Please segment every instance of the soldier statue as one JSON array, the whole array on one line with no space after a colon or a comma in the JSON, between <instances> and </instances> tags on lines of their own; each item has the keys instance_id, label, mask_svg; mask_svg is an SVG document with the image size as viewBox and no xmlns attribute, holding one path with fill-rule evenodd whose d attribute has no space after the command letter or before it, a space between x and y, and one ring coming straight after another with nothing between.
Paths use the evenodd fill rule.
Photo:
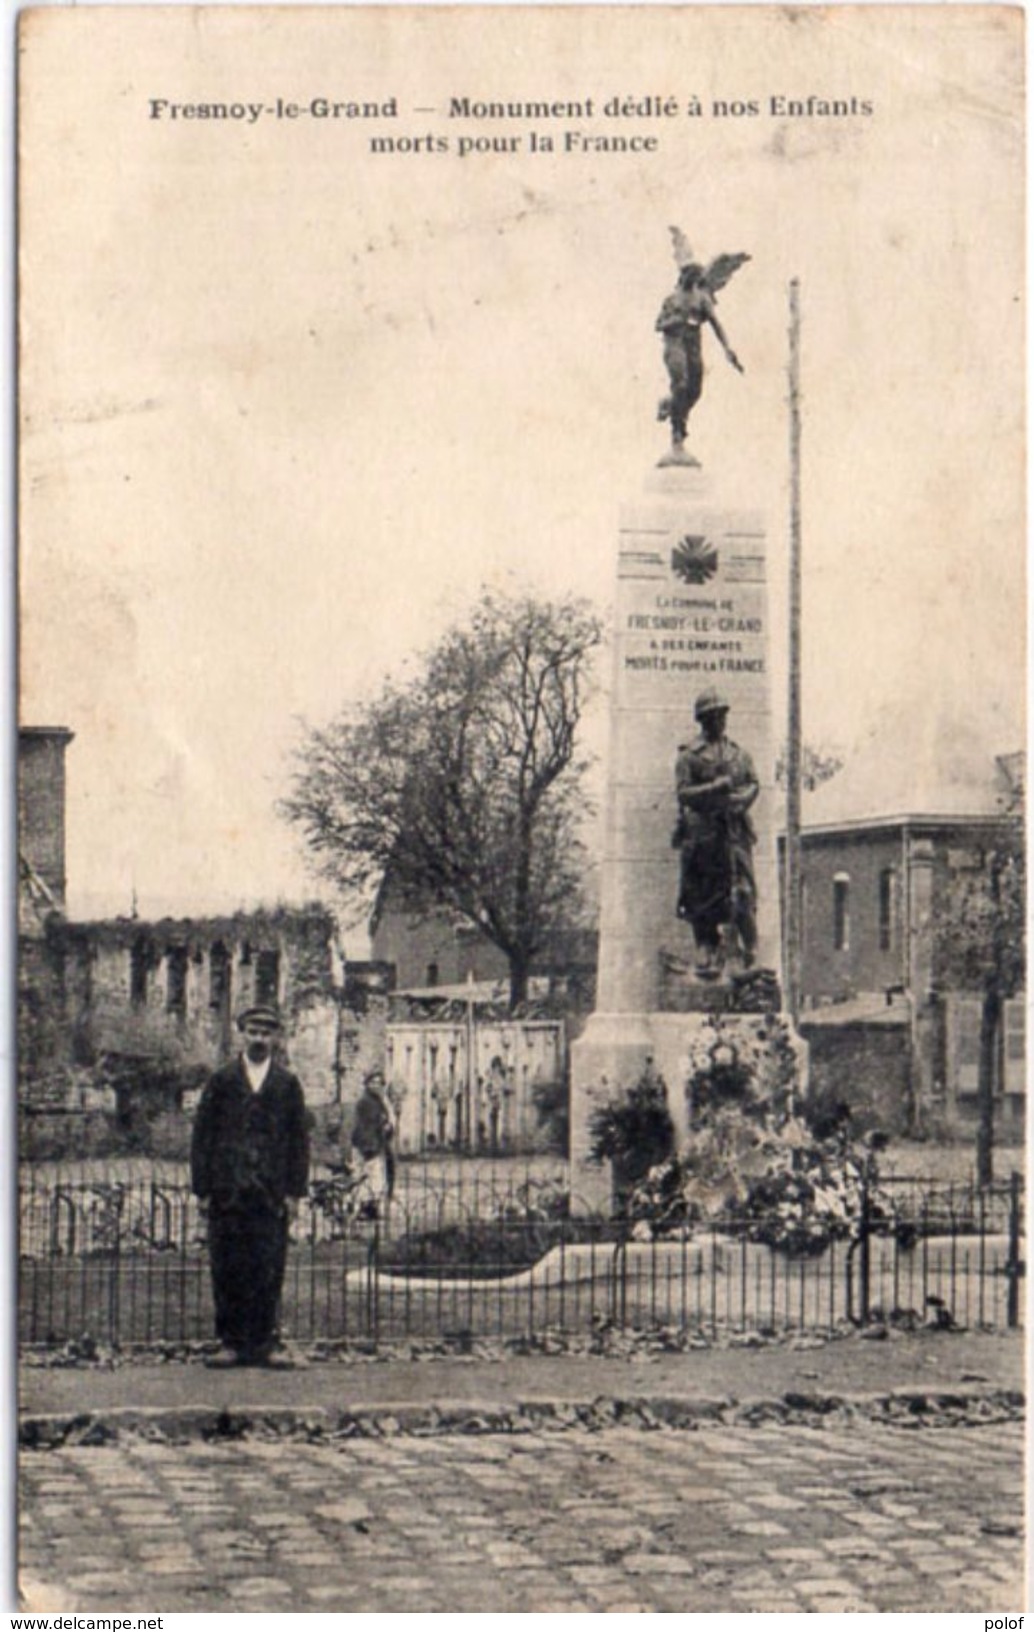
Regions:
<instances>
[{"instance_id":1,"label":"soldier statue","mask_svg":"<svg viewBox=\"0 0 1034 1632\"><path fill-rule=\"evenodd\" d=\"M679 748L676 765L678 819L672 842L681 851L677 914L692 926L698 954L697 976L709 980L719 979L729 954L737 957L744 971L753 967L757 942L753 849L757 837L749 813L760 790L751 757L725 734L729 703L718 691L708 689L697 698L694 712L701 731L694 741Z\"/></svg>"}]
</instances>

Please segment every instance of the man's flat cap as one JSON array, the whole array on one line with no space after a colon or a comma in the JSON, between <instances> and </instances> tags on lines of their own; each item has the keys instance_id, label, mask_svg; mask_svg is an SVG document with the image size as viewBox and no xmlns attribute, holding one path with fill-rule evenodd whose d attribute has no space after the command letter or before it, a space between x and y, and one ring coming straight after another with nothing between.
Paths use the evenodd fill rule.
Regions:
<instances>
[{"instance_id":1,"label":"man's flat cap","mask_svg":"<svg viewBox=\"0 0 1034 1632\"><path fill-rule=\"evenodd\" d=\"M264 1026L271 1030L280 1030L282 1026L281 1018L277 1009L271 1005L263 1004L248 1006L238 1014L236 1023L239 1029L243 1029L247 1024Z\"/></svg>"}]
</instances>

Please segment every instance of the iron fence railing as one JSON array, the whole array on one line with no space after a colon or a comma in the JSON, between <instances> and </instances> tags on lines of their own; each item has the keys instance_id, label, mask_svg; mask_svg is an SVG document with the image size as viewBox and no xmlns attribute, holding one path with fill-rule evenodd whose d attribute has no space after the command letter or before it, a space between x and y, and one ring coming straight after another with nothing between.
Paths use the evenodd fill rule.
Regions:
<instances>
[{"instance_id":1,"label":"iron fence railing","mask_svg":"<svg viewBox=\"0 0 1034 1632\"><path fill-rule=\"evenodd\" d=\"M705 1333L807 1331L882 1318L984 1328L1019 1327L1024 1252L1021 1181L987 1188L882 1184L864 1203L853 1237L796 1258L759 1240L759 1220L728 1218L661 1240L640 1240L619 1217L569 1216L561 1174L542 1167L497 1183L404 1175L383 1218L348 1174L325 1173L314 1180L293 1229L280 1316L284 1333L299 1342L502 1339L591 1330L602 1323L621 1328L661 1327ZM212 1337L213 1317L202 1217L187 1187L166 1169L128 1179L64 1178L31 1170L24 1175L20 1196L19 1335L25 1345L59 1345L84 1336L114 1346L199 1342Z\"/></svg>"},{"instance_id":2,"label":"iron fence railing","mask_svg":"<svg viewBox=\"0 0 1034 1632\"><path fill-rule=\"evenodd\" d=\"M158 1194L158 1214L164 1214L166 1197L179 1196L190 1210L188 1162L141 1157L104 1157L22 1165L20 1176L20 1209L23 1249L37 1253L41 1229L45 1235L54 1195L62 1196L59 1209L74 1212L81 1239L91 1240L94 1228L90 1221L106 1214L118 1197L123 1230L149 1236L151 1229L152 1191ZM457 1158L455 1154L400 1161L394 1180L394 1214L418 1221L488 1216L509 1210L517 1216L555 1212L566 1204L569 1193L568 1167L563 1158L538 1154L519 1159ZM348 1213L360 1209L364 1200L343 1168L314 1164L310 1195L315 1199L326 1197L328 1208L335 1195Z\"/></svg>"}]
</instances>

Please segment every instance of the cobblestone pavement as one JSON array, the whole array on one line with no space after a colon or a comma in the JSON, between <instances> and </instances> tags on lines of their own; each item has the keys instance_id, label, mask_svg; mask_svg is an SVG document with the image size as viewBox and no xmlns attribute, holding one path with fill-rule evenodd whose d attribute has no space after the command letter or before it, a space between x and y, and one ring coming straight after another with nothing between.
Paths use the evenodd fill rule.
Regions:
<instances>
[{"instance_id":1,"label":"cobblestone pavement","mask_svg":"<svg viewBox=\"0 0 1034 1632\"><path fill-rule=\"evenodd\" d=\"M981 1614L1022 1609L1022 1423L906 1431L872 1423L824 1428L724 1426L702 1431L636 1430L306 1442L296 1438L173 1445L125 1439L106 1447L69 1447L21 1455L21 1583L32 1607L141 1612L234 1610L399 1611L971 1610Z\"/></svg>"}]
</instances>

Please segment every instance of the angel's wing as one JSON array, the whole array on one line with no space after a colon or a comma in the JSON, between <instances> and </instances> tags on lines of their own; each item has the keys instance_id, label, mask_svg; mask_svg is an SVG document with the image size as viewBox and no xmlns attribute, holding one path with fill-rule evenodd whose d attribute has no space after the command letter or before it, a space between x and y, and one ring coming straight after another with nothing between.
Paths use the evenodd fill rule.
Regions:
<instances>
[{"instance_id":1,"label":"angel's wing","mask_svg":"<svg viewBox=\"0 0 1034 1632\"><path fill-rule=\"evenodd\" d=\"M694 261L694 256L688 240L680 228L672 225L669 229L672 240L673 253L676 263L680 268Z\"/></svg>"},{"instance_id":2,"label":"angel's wing","mask_svg":"<svg viewBox=\"0 0 1034 1632\"><path fill-rule=\"evenodd\" d=\"M722 254L715 258L707 269L703 280L713 294L725 286L737 270L752 257L746 253L741 252L730 254Z\"/></svg>"}]
</instances>

